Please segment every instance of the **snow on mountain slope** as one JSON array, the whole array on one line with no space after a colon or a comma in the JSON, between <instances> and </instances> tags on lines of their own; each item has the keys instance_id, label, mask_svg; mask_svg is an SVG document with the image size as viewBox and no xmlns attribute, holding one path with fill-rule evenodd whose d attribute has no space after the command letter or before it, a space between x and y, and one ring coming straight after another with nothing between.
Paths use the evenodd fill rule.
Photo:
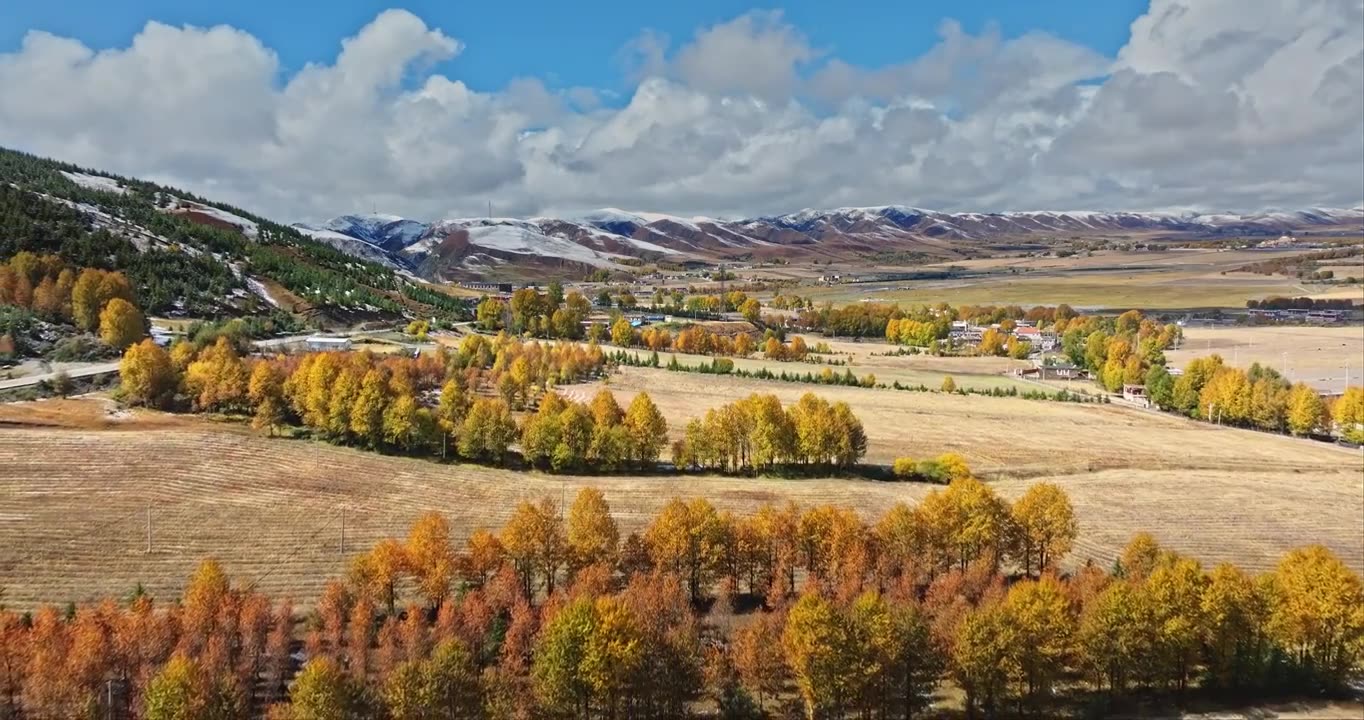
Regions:
<instances>
[{"instance_id":1,"label":"snow on mountain slope","mask_svg":"<svg viewBox=\"0 0 1364 720\"><path fill-rule=\"evenodd\" d=\"M627 256L597 250L566 238L546 233L538 222L509 218L456 218L431 225L427 234L401 251L403 255L417 262L437 252L454 236L471 246L505 255L531 256L541 258L551 258L598 267L620 267L617 261Z\"/></svg>"},{"instance_id":2,"label":"snow on mountain slope","mask_svg":"<svg viewBox=\"0 0 1364 720\"><path fill-rule=\"evenodd\" d=\"M793 213L736 220L676 216L605 208L559 218L453 218L430 224L390 215L345 215L328 222L321 228L363 242L356 253L379 249L403 265L430 267L429 258L440 255L445 267L461 266L475 273L505 262L557 260L597 267L617 266L622 258L716 261L727 258L780 257L802 252L843 257L889 250L914 252L946 258L958 257L974 244L1021 237L1096 236L1149 232L1186 237L1275 233L1311 228L1342 230L1364 226L1364 208L1312 208L1294 211L1273 210L1252 214L1177 212L1039 211L987 213L950 213L903 205L801 210ZM343 243L333 236L328 242Z\"/></svg>"},{"instance_id":3,"label":"snow on mountain slope","mask_svg":"<svg viewBox=\"0 0 1364 720\"><path fill-rule=\"evenodd\" d=\"M392 252L401 251L419 240L430 229L428 224L393 215L379 214L354 214L341 216L328 221L323 228L359 239Z\"/></svg>"},{"instance_id":4,"label":"snow on mountain slope","mask_svg":"<svg viewBox=\"0 0 1364 720\"><path fill-rule=\"evenodd\" d=\"M193 219L202 223L234 227L247 238L256 239L259 235L259 229L255 222L219 208L199 203L176 198L170 211L186 215Z\"/></svg>"},{"instance_id":5,"label":"snow on mountain slope","mask_svg":"<svg viewBox=\"0 0 1364 720\"><path fill-rule=\"evenodd\" d=\"M128 191L113 178L77 172L60 171L62 175L76 184L87 189L99 191L112 192L116 194L124 194Z\"/></svg>"},{"instance_id":6,"label":"snow on mountain slope","mask_svg":"<svg viewBox=\"0 0 1364 720\"><path fill-rule=\"evenodd\" d=\"M397 261L394 256L379 246L358 238L337 231L301 224L293 224L293 228L303 234L327 244L351 256L397 269L407 269L405 264Z\"/></svg>"}]
</instances>

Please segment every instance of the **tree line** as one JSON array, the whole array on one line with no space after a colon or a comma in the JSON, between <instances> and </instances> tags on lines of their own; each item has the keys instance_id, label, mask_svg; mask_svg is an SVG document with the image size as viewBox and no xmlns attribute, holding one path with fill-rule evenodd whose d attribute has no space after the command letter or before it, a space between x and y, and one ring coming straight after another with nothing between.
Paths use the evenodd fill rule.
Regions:
<instances>
[{"instance_id":1,"label":"tree line","mask_svg":"<svg viewBox=\"0 0 1364 720\"><path fill-rule=\"evenodd\" d=\"M146 335L146 320L137 304L131 284L122 273L92 268L73 267L58 256L21 251L0 265L0 306L12 306L28 312L47 322L74 326L77 331L97 334L103 343L117 350L122 350ZM16 319L1 329L0 354L22 354L20 343L27 340Z\"/></svg>"},{"instance_id":2,"label":"tree line","mask_svg":"<svg viewBox=\"0 0 1364 720\"><path fill-rule=\"evenodd\" d=\"M499 464L511 458L511 446L519 442L521 459L530 466L559 471L603 471L654 467L667 441L668 424L647 393L639 393L624 410L609 390L602 390L587 404L569 400L552 391L553 385L579 382L601 375L607 359L596 345L523 343L506 337L467 336L456 353L439 350L414 358L355 352L321 352L258 358L244 358L231 336L221 335L207 346L181 340L168 351L147 340L130 348L120 365L121 397L127 402L168 409L250 415L255 426L270 432L297 425L330 442L373 449L444 458L456 456ZM832 405L809 393L787 414L773 395L710 411L673 449L673 463L680 468L749 472L784 465L843 470L856 464L865 451L865 433L845 402ZM719 455L735 425L744 428L757 421L764 454L751 464L746 443L739 455ZM775 414L750 410L776 402ZM528 410L519 426L512 410Z\"/></svg>"},{"instance_id":3,"label":"tree line","mask_svg":"<svg viewBox=\"0 0 1364 720\"><path fill-rule=\"evenodd\" d=\"M924 712L947 682L960 689L968 715L1108 713L1153 696L1178 700L1195 691L1239 699L1344 689L1364 652L1364 587L1359 576L1321 545L1291 551L1270 572L1256 576L1225 563L1210 570L1139 533L1108 570L1088 562L1069 574L1057 570L1076 538L1073 512L1061 488L1042 482L1010 504L965 476L913 507L900 503L870 525L847 507L768 505L742 517L718 510L704 499L671 500L638 531L624 537L602 492L585 487L565 510L552 500L522 501L501 528L476 530L458 543L444 517L432 512L418 518L405 538L386 538L352 559L344 580L330 582L307 613L232 580L215 560L201 562L180 597L159 601L137 591L130 598L25 614L0 611L0 702L11 717L267 718L677 718L715 707L721 717L914 717Z\"/></svg>"},{"instance_id":4,"label":"tree line","mask_svg":"<svg viewBox=\"0 0 1364 720\"><path fill-rule=\"evenodd\" d=\"M586 323L592 308L592 302L575 290L565 294L561 283L550 282L544 294L533 288L517 289L507 301L494 297L485 297L477 306L475 315L479 328L487 332L506 331L515 335L555 339L587 339L594 342L609 342L620 347L638 347L656 351L672 351L694 354L747 357L759 351L769 359L788 361L804 360L810 351L800 337L787 343L780 323L765 328L760 337L743 331L732 335L713 332L702 325L690 324L675 330L657 326L636 327L619 311L635 309L639 305L632 294L622 293L617 299L617 309L608 323ZM667 295L660 289L655 292L653 309L670 312L686 311L701 314L713 314L728 310L739 310L751 323L760 324L761 304L741 291L691 298L681 305L680 296ZM603 290L604 298L598 298L597 303L610 308L610 291Z\"/></svg>"},{"instance_id":5,"label":"tree line","mask_svg":"<svg viewBox=\"0 0 1364 720\"><path fill-rule=\"evenodd\" d=\"M1273 368L1255 362L1247 370L1226 365L1219 354L1193 359L1178 377L1172 377L1163 366L1152 367L1145 381L1148 397L1157 407L1206 421L1302 436L1335 434L1350 442L1364 443L1364 386L1350 386L1339 396L1329 400L1303 382L1291 383Z\"/></svg>"},{"instance_id":6,"label":"tree line","mask_svg":"<svg viewBox=\"0 0 1364 720\"><path fill-rule=\"evenodd\" d=\"M857 465L866 450L866 436L862 424L845 401L831 403L812 393L806 393L792 406L784 409L776 395L755 393L744 399L708 410L705 416L688 421L684 436L673 447L673 462L680 468L708 469L729 472L769 471L779 466L828 471L849 469Z\"/></svg>"},{"instance_id":7,"label":"tree line","mask_svg":"<svg viewBox=\"0 0 1364 720\"><path fill-rule=\"evenodd\" d=\"M1313 298L1304 296L1298 297L1290 297L1274 296L1261 300L1253 299L1246 301L1246 308L1251 309L1278 310L1294 309L1305 310L1324 310L1328 309L1349 311L1353 310L1353 301L1348 298Z\"/></svg>"},{"instance_id":8,"label":"tree line","mask_svg":"<svg viewBox=\"0 0 1364 720\"><path fill-rule=\"evenodd\" d=\"M1017 386L1003 388L996 386L986 389L974 387L959 388L952 376L945 376L942 385L937 389L931 389L924 384L914 385L903 384L897 380L888 385L878 381L874 373L858 376L849 368L840 373L827 366L818 372L774 372L764 367L751 370L736 368L732 359L719 357L692 365L682 363L673 355L664 365L656 352L645 358L636 353L618 350L608 355L608 359L614 364L635 367L663 368L669 371L719 375L732 375L736 377L812 384L870 388L917 392L937 392L980 395L995 397L1017 397L1025 399L1064 402L1106 402L1106 396L1092 396L1086 391L1074 392L1064 389L1052 392L1041 389L1029 389L1020 392Z\"/></svg>"}]
</instances>

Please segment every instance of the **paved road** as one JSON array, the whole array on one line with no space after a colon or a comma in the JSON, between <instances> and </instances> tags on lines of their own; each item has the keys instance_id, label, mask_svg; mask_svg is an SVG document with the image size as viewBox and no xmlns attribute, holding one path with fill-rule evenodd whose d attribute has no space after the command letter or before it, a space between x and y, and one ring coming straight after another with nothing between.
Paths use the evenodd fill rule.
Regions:
<instances>
[{"instance_id":1,"label":"paved road","mask_svg":"<svg viewBox=\"0 0 1364 720\"><path fill-rule=\"evenodd\" d=\"M35 385L45 380L49 381L56 377L58 371L43 374L31 375L13 379L0 379L0 391L9 390ZM113 361L66 370L70 378L82 378L118 371L119 361ZM253 341L256 348L274 348L302 342L316 333L311 333ZM418 344L406 344L411 348L420 348L424 352L433 351L437 345L432 343ZM334 336L351 336L359 333L352 331L330 334Z\"/></svg>"},{"instance_id":2,"label":"paved road","mask_svg":"<svg viewBox=\"0 0 1364 720\"><path fill-rule=\"evenodd\" d=\"M119 367L118 361L90 365L80 368L67 370L66 374L72 379L88 377L117 371ZM6 380L0 380L0 390L7 390L34 385L44 381L52 381L59 373L53 372L44 374L34 375Z\"/></svg>"}]
</instances>

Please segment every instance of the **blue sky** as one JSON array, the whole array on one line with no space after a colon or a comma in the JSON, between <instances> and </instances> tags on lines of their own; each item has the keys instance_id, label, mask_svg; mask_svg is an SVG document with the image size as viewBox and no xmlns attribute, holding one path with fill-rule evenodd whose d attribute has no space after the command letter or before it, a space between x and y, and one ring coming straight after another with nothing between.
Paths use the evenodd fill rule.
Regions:
<instances>
[{"instance_id":1,"label":"blue sky","mask_svg":"<svg viewBox=\"0 0 1364 720\"><path fill-rule=\"evenodd\" d=\"M800 0L775 7L730 0L691 0L687 2L639 2L635 0L552 2L412 0L404 3L337 0L323 4L274 0L58 0L47 2L0 2L0 52L16 50L27 30L36 29L79 40L93 49L125 47L149 19L174 25L212 26L224 23L249 32L279 54L286 75L310 62L331 63L342 39L353 35L383 9L402 6L467 45L460 55L435 67L477 90L494 90L516 77L537 77L551 87L588 86L619 91L629 90L619 62L619 50L647 27L668 35L674 47L689 40L697 29L718 24L755 9L782 9L785 19L805 34L812 45L855 65L875 67L919 55L938 41L937 26L945 17L959 21L967 32L977 34L995 22L1006 38L1040 30L1111 56L1127 41L1129 24L1147 8L1143 0L1063 0L1025 1L863 0Z\"/></svg>"},{"instance_id":2,"label":"blue sky","mask_svg":"<svg viewBox=\"0 0 1364 720\"><path fill-rule=\"evenodd\" d=\"M961 211L1062 210L1246 211L1364 206L1364 5L1358 0L844 0L802 0L777 7L732 0L569 2L294 2L290 0L0 0L0 145L167 183L287 220L318 220L371 208L425 220L484 213L489 202L510 216L552 215L605 207L683 215L753 216L816 208L897 204Z\"/></svg>"}]
</instances>

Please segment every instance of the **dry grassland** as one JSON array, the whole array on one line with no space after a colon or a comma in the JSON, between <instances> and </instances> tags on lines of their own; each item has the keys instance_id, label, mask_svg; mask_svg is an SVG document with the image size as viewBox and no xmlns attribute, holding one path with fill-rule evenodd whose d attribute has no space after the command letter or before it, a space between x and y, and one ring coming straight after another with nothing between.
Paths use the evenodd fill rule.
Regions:
<instances>
[{"instance_id":1,"label":"dry grassland","mask_svg":"<svg viewBox=\"0 0 1364 720\"><path fill-rule=\"evenodd\" d=\"M850 370L859 378L873 373L878 383L890 385L897 381L903 385L916 386L921 384L932 389L939 388L945 375L951 375L959 388L984 390L1017 388L1020 392L1037 388L1036 384L1005 375L1008 370L1018 367L1029 367L1030 363L995 357L936 357L924 355L887 356L877 354L897 351L899 347L882 341L862 341L833 340L817 335L803 335L808 347L813 347L820 342L828 344L833 353L825 355L811 354L810 359L819 358L847 362L851 357L852 365L830 365L807 362L788 362L764 359L760 352L748 358L730 358L736 368L752 372L763 368L778 375L783 372L796 375L808 373L820 374L826 368L839 375ZM660 363L665 365L672 356L686 366L712 363L713 357L666 351L659 351ZM645 360L651 351L639 348L623 348Z\"/></svg>"},{"instance_id":2,"label":"dry grassland","mask_svg":"<svg viewBox=\"0 0 1364 720\"><path fill-rule=\"evenodd\" d=\"M1220 354L1226 363L1246 368L1256 361L1285 373L1292 381L1303 381L1320 390L1338 392L1345 387L1347 368L1352 385L1364 385L1364 327L1354 325L1345 327L1262 326L1256 327L1184 327L1185 341L1180 349L1166 352L1167 359L1173 366L1182 368L1195 358L1215 353Z\"/></svg>"},{"instance_id":3,"label":"dry grassland","mask_svg":"<svg viewBox=\"0 0 1364 720\"><path fill-rule=\"evenodd\" d=\"M1117 310L1136 308L1244 307L1245 300L1277 295L1294 296L1330 291L1329 286L1304 287L1294 278L1234 272L1236 268L1259 262L1304 254L1307 250L1249 251L1173 250L1164 252L1096 252L1089 256L1018 258L988 258L944 263L929 267L963 268L980 274L948 280L846 285L814 289L811 294L817 301L854 302L869 298L885 302L918 303L1055 305L1063 302L1078 307Z\"/></svg>"},{"instance_id":4,"label":"dry grassland","mask_svg":"<svg viewBox=\"0 0 1364 720\"><path fill-rule=\"evenodd\" d=\"M848 504L872 518L899 501L914 502L933 487L835 478L786 480L690 476L565 477L389 457L301 440L267 439L238 426L154 413L110 414L101 400L0 405L0 579L9 605L20 607L124 593L141 581L154 595L174 595L198 558L217 555L234 575L270 592L309 602L346 564L338 546L344 513L348 553L405 530L418 513L432 508L448 515L459 538L479 527L497 527L520 498L569 497L584 484L602 488L626 531L637 530L672 496L703 496L736 513L770 502ZM1133 532L1151 530L1163 543L1211 562L1234 561L1252 570L1266 570L1289 548L1313 542L1327 544L1355 569L1364 569L1364 483L1359 454L1298 440L1204 425L1115 407L828 387L821 394L850 402L867 427L870 462L889 462L894 456L960 451L1004 496L1015 497L1038 479L1056 481L1072 495L1082 528L1073 563L1090 558L1107 565ZM810 386L629 368L608 383L624 402L646 388L676 429L705 410L761 388L791 402ZM153 552L145 553L147 510L153 523ZM569 390L587 395L594 388L580 385Z\"/></svg>"}]
</instances>

